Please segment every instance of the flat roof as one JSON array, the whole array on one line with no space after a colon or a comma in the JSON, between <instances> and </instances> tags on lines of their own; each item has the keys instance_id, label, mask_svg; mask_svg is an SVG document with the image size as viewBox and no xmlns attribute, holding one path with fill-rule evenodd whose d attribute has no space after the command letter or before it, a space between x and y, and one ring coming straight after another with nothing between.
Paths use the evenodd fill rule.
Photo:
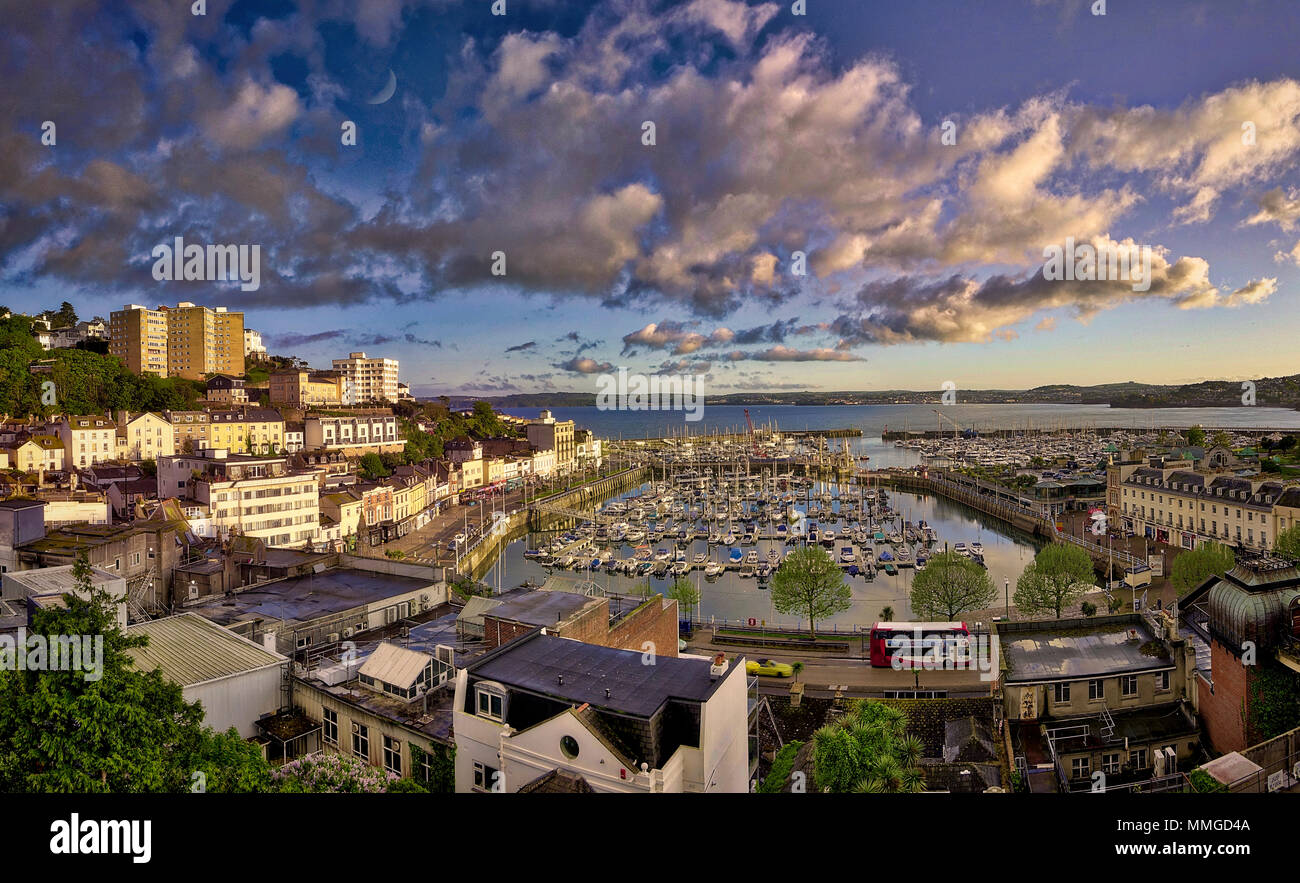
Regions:
<instances>
[{"instance_id":1,"label":"flat roof","mask_svg":"<svg viewBox=\"0 0 1300 883\"><path fill-rule=\"evenodd\" d=\"M77 587L73 572L75 565L64 565L30 570L5 572L4 576L26 588L30 594L70 593L75 591ZM104 586L124 579L121 576L99 568L91 567L91 586Z\"/></svg>"},{"instance_id":2,"label":"flat roof","mask_svg":"<svg viewBox=\"0 0 1300 883\"><path fill-rule=\"evenodd\" d=\"M1129 673L1173 668L1174 664L1167 658L1151 655L1142 649L1155 640L1148 630L1135 624L1121 624L1087 629L1043 630L1016 632L1001 638L1000 644L1010 668L1004 679L1006 683L1022 683L1086 679ZM1136 631L1137 638L1129 638L1130 629Z\"/></svg>"},{"instance_id":3,"label":"flat roof","mask_svg":"<svg viewBox=\"0 0 1300 883\"><path fill-rule=\"evenodd\" d=\"M567 619L572 615L598 600L571 592L539 590L516 590L495 597L502 602L493 609L484 611L484 615L495 618L539 626L552 626Z\"/></svg>"},{"instance_id":4,"label":"flat roof","mask_svg":"<svg viewBox=\"0 0 1300 883\"><path fill-rule=\"evenodd\" d=\"M264 668L286 662L287 657L266 649L194 613L187 612L127 626L128 636L145 635L149 640L147 646L128 649L138 669L145 672L159 670L166 679L184 686L190 686Z\"/></svg>"},{"instance_id":5,"label":"flat roof","mask_svg":"<svg viewBox=\"0 0 1300 883\"><path fill-rule=\"evenodd\" d=\"M715 679L710 676L710 662L706 660L658 656L653 666L644 664L641 652L602 647L573 640L537 633L513 641L469 667L476 679L493 680L512 687L578 704L586 703L599 710L648 717L670 699L701 702L707 700L725 676ZM728 674L737 663L734 658L727 662Z\"/></svg>"},{"instance_id":6,"label":"flat roof","mask_svg":"<svg viewBox=\"0 0 1300 883\"><path fill-rule=\"evenodd\" d=\"M232 598L216 599L193 609L217 624L227 625L254 619L303 622L413 592L433 585L435 581L348 568L340 568L269 582L258 588L252 588L236 593Z\"/></svg>"}]
</instances>

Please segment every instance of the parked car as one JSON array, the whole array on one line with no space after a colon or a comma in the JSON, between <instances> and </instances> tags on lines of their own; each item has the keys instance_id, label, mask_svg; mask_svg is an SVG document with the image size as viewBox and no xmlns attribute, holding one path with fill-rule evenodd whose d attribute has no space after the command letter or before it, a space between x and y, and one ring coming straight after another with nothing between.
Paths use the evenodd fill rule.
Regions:
<instances>
[{"instance_id":1,"label":"parked car","mask_svg":"<svg viewBox=\"0 0 1300 883\"><path fill-rule=\"evenodd\" d=\"M749 660L746 664L746 670L748 674L755 675L777 677L793 677L793 667L788 664L779 662L769 659L760 660Z\"/></svg>"}]
</instances>

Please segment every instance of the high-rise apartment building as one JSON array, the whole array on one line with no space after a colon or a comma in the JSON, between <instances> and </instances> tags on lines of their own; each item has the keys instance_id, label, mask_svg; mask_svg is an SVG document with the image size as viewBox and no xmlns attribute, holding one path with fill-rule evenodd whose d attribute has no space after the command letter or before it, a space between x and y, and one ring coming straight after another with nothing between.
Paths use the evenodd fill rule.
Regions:
<instances>
[{"instance_id":1,"label":"high-rise apartment building","mask_svg":"<svg viewBox=\"0 0 1300 883\"><path fill-rule=\"evenodd\" d=\"M168 376L168 314L161 310L152 310L140 305L132 304L111 313L109 349L111 354L123 360L130 371L136 374L150 373L163 377Z\"/></svg>"},{"instance_id":2,"label":"high-rise apartment building","mask_svg":"<svg viewBox=\"0 0 1300 883\"><path fill-rule=\"evenodd\" d=\"M175 307L161 307L156 311L137 305L130 305L111 314L110 353L123 359L132 371L201 380L207 375L218 373L239 376L244 374L244 333L242 312L230 312L224 307L211 309L188 302L181 302Z\"/></svg>"},{"instance_id":3,"label":"high-rise apartment building","mask_svg":"<svg viewBox=\"0 0 1300 883\"><path fill-rule=\"evenodd\" d=\"M379 358L368 358L365 352L352 352L347 359L333 359L333 369L344 376L344 389L343 404L350 405L381 401L396 401L398 397L397 391L399 362L393 359Z\"/></svg>"}]
</instances>

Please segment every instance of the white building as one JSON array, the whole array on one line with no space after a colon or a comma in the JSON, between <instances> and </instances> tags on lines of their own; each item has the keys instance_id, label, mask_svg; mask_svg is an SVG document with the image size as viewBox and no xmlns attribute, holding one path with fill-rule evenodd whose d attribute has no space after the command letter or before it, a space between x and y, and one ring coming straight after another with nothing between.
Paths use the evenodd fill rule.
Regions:
<instances>
[{"instance_id":1,"label":"white building","mask_svg":"<svg viewBox=\"0 0 1300 883\"><path fill-rule=\"evenodd\" d=\"M659 657L647 667L640 652L601 647L534 631L467 665L457 676L453 729L456 740L456 791L516 792L557 771L583 780L595 792L620 793L683 792L746 793L750 776L745 665L743 658L715 665L701 657Z\"/></svg>"},{"instance_id":2,"label":"white building","mask_svg":"<svg viewBox=\"0 0 1300 883\"><path fill-rule=\"evenodd\" d=\"M344 389L343 404L352 405L370 402L398 400L398 360L383 358L368 358L365 352L352 352L347 359L333 359L333 370L341 373L344 378Z\"/></svg>"},{"instance_id":3,"label":"white building","mask_svg":"<svg viewBox=\"0 0 1300 883\"><path fill-rule=\"evenodd\" d=\"M263 342L260 332L252 329L244 328L244 357L263 358L267 356L267 350Z\"/></svg>"},{"instance_id":4,"label":"white building","mask_svg":"<svg viewBox=\"0 0 1300 883\"><path fill-rule=\"evenodd\" d=\"M303 428L303 444L305 450L346 450L350 448L367 448L382 449L403 444L396 417L391 414L358 414L346 416L330 416L310 415L305 418Z\"/></svg>"},{"instance_id":5,"label":"white building","mask_svg":"<svg viewBox=\"0 0 1300 883\"><path fill-rule=\"evenodd\" d=\"M204 724L221 733L234 726L245 739L257 735L256 721L264 714L275 714L283 703L282 686L287 678L288 659L194 613L183 613L132 625L126 630L129 636L144 635L150 639L146 646L128 650L139 670L146 672L158 670L165 679L181 686L186 702L201 702L204 710Z\"/></svg>"},{"instance_id":6,"label":"white building","mask_svg":"<svg viewBox=\"0 0 1300 883\"><path fill-rule=\"evenodd\" d=\"M4 573L0 591L0 596L6 601L20 601L37 604L62 605L64 594L72 594L84 599L89 596L77 587L73 572L75 564ZM127 609L126 605L127 589L125 578L107 570L91 567L91 584L94 589L105 591L115 602L118 625L125 630L127 624Z\"/></svg>"},{"instance_id":7,"label":"white building","mask_svg":"<svg viewBox=\"0 0 1300 883\"><path fill-rule=\"evenodd\" d=\"M71 415L61 419L57 424L58 435L64 446L67 468L82 468L115 459L117 426L114 421L103 415L75 416Z\"/></svg>"}]
</instances>

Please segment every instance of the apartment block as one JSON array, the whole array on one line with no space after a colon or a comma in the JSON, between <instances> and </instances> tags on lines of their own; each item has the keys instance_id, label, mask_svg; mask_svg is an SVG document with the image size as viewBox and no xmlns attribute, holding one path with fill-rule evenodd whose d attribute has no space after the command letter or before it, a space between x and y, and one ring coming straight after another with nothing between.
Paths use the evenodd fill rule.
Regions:
<instances>
[{"instance_id":1,"label":"apartment block","mask_svg":"<svg viewBox=\"0 0 1300 883\"><path fill-rule=\"evenodd\" d=\"M573 420L557 421L549 410L543 410L535 421L530 421L527 427L527 438L534 448L540 450L551 450L555 452L555 468L562 472L572 469L576 458L575 425Z\"/></svg>"},{"instance_id":2,"label":"apartment block","mask_svg":"<svg viewBox=\"0 0 1300 883\"><path fill-rule=\"evenodd\" d=\"M162 415L146 412L133 415L124 411L117 414L117 449L118 459L138 461L143 460L155 460L161 456L168 456L176 453L175 434L171 421Z\"/></svg>"},{"instance_id":3,"label":"apartment block","mask_svg":"<svg viewBox=\"0 0 1300 883\"><path fill-rule=\"evenodd\" d=\"M383 358L369 358L365 352L353 352L345 359L336 359L332 362L334 370L341 372L344 378L343 404L351 405L379 401L398 401L398 360Z\"/></svg>"},{"instance_id":4,"label":"apartment block","mask_svg":"<svg viewBox=\"0 0 1300 883\"><path fill-rule=\"evenodd\" d=\"M292 469L285 457L232 454L224 449L203 450L199 455L166 457L158 460L158 495L192 499L208 506L217 536L226 537L233 535L260 538L269 546L290 546L316 541L319 525L319 494L316 471Z\"/></svg>"},{"instance_id":5,"label":"apartment block","mask_svg":"<svg viewBox=\"0 0 1300 883\"><path fill-rule=\"evenodd\" d=\"M209 412L211 431L210 447L225 449L233 453L277 453L284 449L284 422L280 413L273 409L250 406Z\"/></svg>"},{"instance_id":6,"label":"apartment block","mask_svg":"<svg viewBox=\"0 0 1300 883\"><path fill-rule=\"evenodd\" d=\"M168 316L163 310L152 310L140 305L132 304L110 314L109 333L109 353L124 361L130 371L136 374L154 374L161 377L168 377Z\"/></svg>"}]
</instances>

